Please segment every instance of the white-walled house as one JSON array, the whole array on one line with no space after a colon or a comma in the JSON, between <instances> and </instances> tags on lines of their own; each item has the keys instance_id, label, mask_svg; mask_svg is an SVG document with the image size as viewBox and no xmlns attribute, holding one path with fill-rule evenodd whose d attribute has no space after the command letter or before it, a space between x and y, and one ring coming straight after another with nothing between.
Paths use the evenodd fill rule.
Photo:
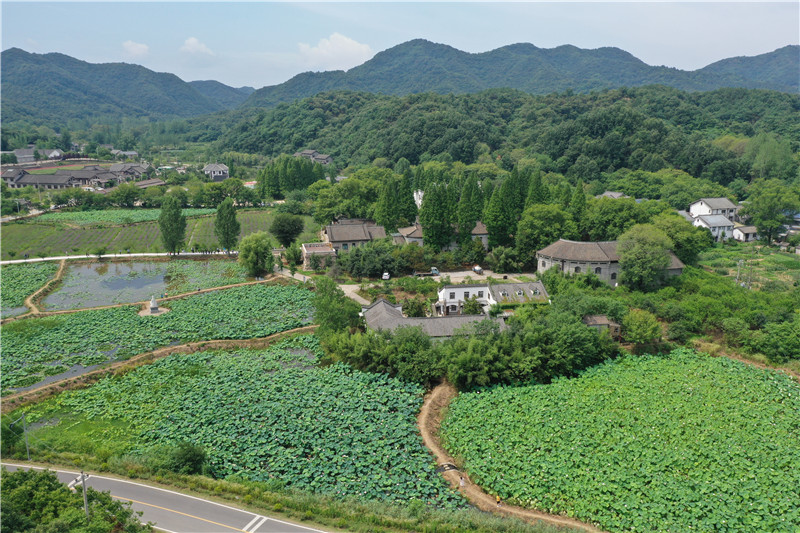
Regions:
<instances>
[{"instance_id":1,"label":"white-walled house","mask_svg":"<svg viewBox=\"0 0 800 533\"><path fill-rule=\"evenodd\" d=\"M753 226L741 226L733 228L733 238L738 241L745 242L749 242L753 241L758 240L759 237L757 233L757 229Z\"/></svg>"},{"instance_id":2,"label":"white-walled house","mask_svg":"<svg viewBox=\"0 0 800 533\"><path fill-rule=\"evenodd\" d=\"M725 240L733 238L734 224L726 217L722 215L700 215L695 218L694 223L695 226L703 227L709 229L709 230L716 241Z\"/></svg>"},{"instance_id":3,"label":"white-walled house","mask_svg":"<svg viewBox=\"0 0 800 533\"><path fill-rule=\"evenodd\" d=\"M689 212L694 219L700 216L720 215L731 220L735 219L737 215L738 207L727 198L701 198L690 205Z\"/></svg>"},{"instance_id":4,"label":"white-walled house","mask_svg":"<svg viewBox=\"0 0 800 533\"><path fill-rule=\"evenodd\" d=\"M549 301L549 296L544 286L540 281L525 283L481 284L453 285L447 285L438 291L438 301L434 304L437 315L443 316L463 313L463 304L471 298L475 297L486 313L492 305L516 305L531 302L545 303Z\"/></svg>"},{"instance_id":5,"label":"white-walled house","mask_svg":"<svg viewBox=\"0 0 800 533\"><path fill-rule=\"evenodd\" d=\"M223 181L229 177L229 168L223 164L216 163L212 164L209 164L204 167L203 171L212 181L217 182Z\"/></svg>"}]
</instances>

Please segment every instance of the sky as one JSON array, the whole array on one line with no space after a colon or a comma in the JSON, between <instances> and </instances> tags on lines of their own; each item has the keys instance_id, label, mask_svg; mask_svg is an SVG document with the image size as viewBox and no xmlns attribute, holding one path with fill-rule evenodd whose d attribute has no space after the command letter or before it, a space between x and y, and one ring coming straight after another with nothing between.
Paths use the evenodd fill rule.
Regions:
<instances>
[{"instance_id":1,"label":"sky","mask_svg":"<svg viewBox=\"0 0 800 533\"><path fill-rule=\"evenodd\" d=\"M298 73L309 71L346 70L361 64L381 51L418 37L466 51L477 54L522 41L544 49L567 44L590 49L611 46L623 49L648 64L695 70L726 57L759 55L790 44L800 44L800 2L584 2L364 2L350 3L328 2L228 3L206 2L3 2L0 7L2 16L2 50L15 47L34 53L58 52L92 63L124 62L138 64L158 72L171 72L186 81L213 79L232 86L260 87L282 83Z\"/></svg>"}]
</instances>

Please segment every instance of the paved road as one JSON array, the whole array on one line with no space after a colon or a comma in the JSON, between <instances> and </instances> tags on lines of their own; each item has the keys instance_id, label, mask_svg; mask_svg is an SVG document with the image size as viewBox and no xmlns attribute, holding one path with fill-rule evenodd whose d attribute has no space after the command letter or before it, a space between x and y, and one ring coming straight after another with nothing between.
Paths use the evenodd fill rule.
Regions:
<instances>
[{"instance_id":1,"label":"paved road","mask_svg":"<svg viewBox=\"0 0 800 533\"><path fill-rule=\"evenodd\" d=\"M138 483L100 476L92 475L87 478L86 485L100 491L109 491L114 498L123 501L131 502L134 510L143 512L141 519L145 522L152 522L159 529L169 533L222 533L231 531L249 533L294 533L325 532L321 530L266 517L225 505L172 491ZM81 473L72 471L55 470L61 482L80 490L80 483L76 483ZM2 463L10 472L19 468L31 468L25 465L15 465L8 463Z\"/></svg>"}]
</instances>

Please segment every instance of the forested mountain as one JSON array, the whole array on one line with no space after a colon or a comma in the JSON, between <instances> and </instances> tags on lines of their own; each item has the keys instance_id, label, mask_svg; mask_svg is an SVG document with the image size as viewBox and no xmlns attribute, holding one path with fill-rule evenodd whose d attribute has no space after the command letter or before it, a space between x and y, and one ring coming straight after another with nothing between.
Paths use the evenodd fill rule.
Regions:
<instances>
[{"instance_id":1,"label":"forested mountain","mask_svg":"<svg viewBox=\"0 0 800 533\"><path fill-rule=\"evenodd\" d=\"M231 109L235 108L245 101L255 90L253 87L245 87L235 88L214 80L204 80L202 81L192 81L188 83L201 94L213 102L215 102L226 109Z\"/></svg>"},{"instance_id":2,"label":"forested mountain","mask_svg":"<svg viewBox=\"0 0 800 533\"><path fill-rule=\"evenodd\" d=\"M602 172L623 168L640 168L653 171L672 166L698 177L706 173L716 181L726 183L740 176L731 159L734 154L726 148L712 144L711 140L727 133L731 139L750 137L763 133L782 136L786 145L800 141L800 96L772 91L733 89L691 93L660 86L631 89L618 89L590 94L556 94L537 96L510 89L495 89L469 95L440 95L432 93L402 97L351 92L326 93L248 116L219 139L219 150L274 155L310 148L332 155L338 166L369 163L379 157L394 161L404 158L413 164L435 158L472 163L489 153L498 154L511 163L515 149L527 153L546 154L545 167L561 173L581 175L586 181ZM202 120L193 123L195 129L204 130Z\"/></svg>"},{"instance_id":3,"label":"forested mountain","mask_svg":"<svg viewBox=\"0 0 800 533\"><path fill-rule=\"evenodd\" d=\"M73 128L97 122L120 122L120 118L154 118L158 119L195 116L220 110L227 106L210 99L173 74L157 73L137 65L122 63L92 64L58 53L32 54L17 48L2 51L2 123L7 124L17 121L53 126L71 124Z\"/></svg>"},{"instance_id":4,"label":"forested mountain","mask_svg":"<svg viewBox=\"0 0 800 533\"><path fill-rule=\"evenodd\" d=\"M419 39L404 43L379 53L371 60L346 72L338 71L300 74L282 84L259 89L246 101L245 106L266 107L331 90L349 90L398 95L426 92L447 93L472 93L491 88L512 88L535 94L544 94L567 90L582 92L626 86L631 87L655 84L661 84L685 90L710 90L726 87L759 88L798 93L798 73L800 69L800 46L788 46L760 56L727 59L691 72L666 67L650 66L623 50L608 47L591 50L566 45L551 49L542 49L526 43L516 44L477 54L463 52L449 46Z\"/></svg>"}]
</instances>

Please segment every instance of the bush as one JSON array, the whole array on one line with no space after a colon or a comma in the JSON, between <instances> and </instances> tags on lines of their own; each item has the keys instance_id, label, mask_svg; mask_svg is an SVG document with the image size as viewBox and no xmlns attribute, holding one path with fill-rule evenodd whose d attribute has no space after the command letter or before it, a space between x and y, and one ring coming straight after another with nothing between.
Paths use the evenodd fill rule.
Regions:
<instances>
[{"instance_id":1,"label":"bush","mask_svg":"<svg viewBox=\"0 0 800 533\"><path fill-rule=\"evenodd\" d=\"M194 445L187 442L182 442L171 452L166 464L167 468L174 472L182 474L195 475L203 473L203 470L206 463L207 457L206 453L202 446Z\"/></svg>"}]
</instances>

